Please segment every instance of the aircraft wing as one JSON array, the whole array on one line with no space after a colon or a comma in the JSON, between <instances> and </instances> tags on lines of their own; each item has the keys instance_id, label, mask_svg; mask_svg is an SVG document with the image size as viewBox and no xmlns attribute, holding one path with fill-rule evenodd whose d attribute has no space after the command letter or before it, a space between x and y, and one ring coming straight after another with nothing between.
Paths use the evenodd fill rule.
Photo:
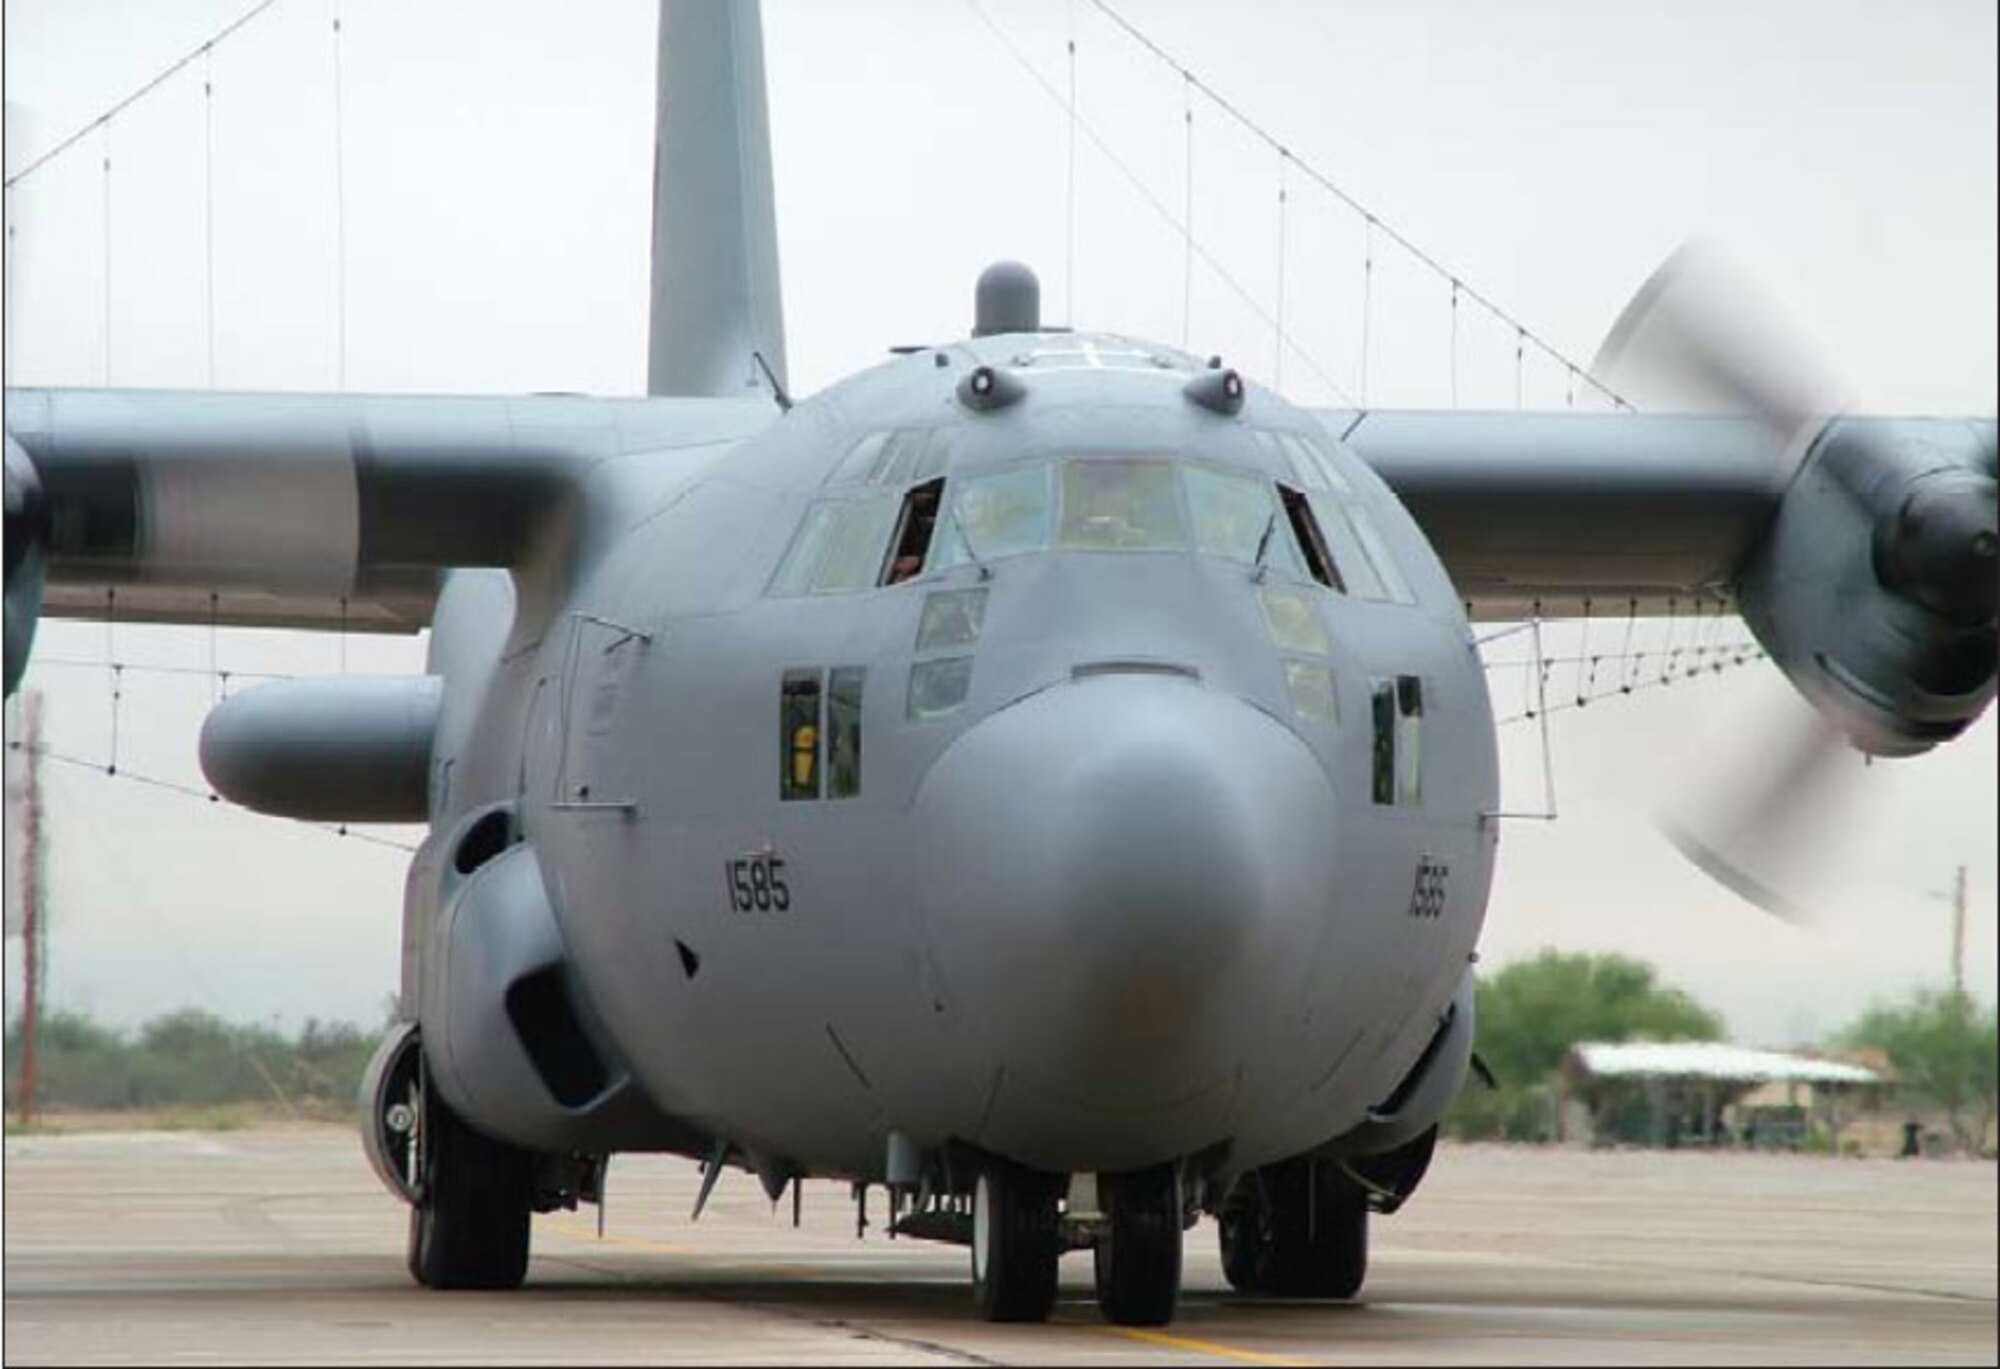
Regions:
<instances>
[{"instance_id":1,"label":"aircraft wing","mask_svg":"<svg viewBox=\"0 0 2000 1369\"><path fill-rule=\"evenodd\" d=\"M183 392L17 390L6 393L7 569L7 687L16 682L38 614L153 622L412 632L427 624L442 572L454 567L513 566L547 549L559 555L593 470L626 456L729 444L769 424L776 412L766 399L440 398Z\"/></svg>"},{"instance_id":2,"label":"aircraft wing","mask_svg":"<svg viewBox=\"0 0 2000 1369\"><path fill-rule=\"evenodd\" d=\"M1996 639L1996 425L1992 419L1839 417L1806 423L1789 435L1759 418L1661 414L1586 416L1498 413L1348 411L1320 415L1403 500L1432 542L1475 617L1491 618L1659 612L1677 603L1727 603L1742 615L1773 660L1862 750L1889 755L1915 754L1961 733L1994 698L2000 639Z\"/></svg>"},{"instance_id":3,"label":"aircraft wing","mask_svg":"<svg viewBox=\"0 0 2000 1369\"><path fill-rule=\"evenodd\" d=\"M1682 415L1596 415L1397 411L1323 411L1317 416L1393 488L1432 541L1475 618L1577 615L1585 611L1624 614L1635 600L1641 613L1729 597L1736 575L1779 509L1790 476L1768 427L1750 418Z\"/></svg>"}]
</instances>

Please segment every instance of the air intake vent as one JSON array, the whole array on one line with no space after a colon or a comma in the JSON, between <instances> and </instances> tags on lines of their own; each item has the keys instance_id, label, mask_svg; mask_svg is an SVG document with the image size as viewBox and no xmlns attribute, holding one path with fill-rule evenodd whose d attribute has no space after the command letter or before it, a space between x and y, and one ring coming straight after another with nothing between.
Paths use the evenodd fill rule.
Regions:
<instances>
[{"instance_id":1,"label":"air intake vent","mask_svg":"<svg viewBox=\"0 0 2000 1369\"><path fill-rule=\"evenodd\" d=\"M505 1002L508 1016L531 1061L551 1095L565 1108L580 1108L602 1094L610 1081L604 1063L588 1040L575 1013L560 964L550 964L515 981L508 989Z\"/></svg>"}]
</instances>

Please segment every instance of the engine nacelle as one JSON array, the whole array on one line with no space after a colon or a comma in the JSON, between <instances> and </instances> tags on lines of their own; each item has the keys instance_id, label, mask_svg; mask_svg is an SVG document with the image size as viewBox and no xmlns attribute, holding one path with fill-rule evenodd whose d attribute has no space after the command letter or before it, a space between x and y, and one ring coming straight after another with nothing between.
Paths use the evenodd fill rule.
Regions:
<instances>
[{"instance_id":1,"label":"engine nacelle","mask_svg":"<svg viewBox=\"0 0 2000 1369\"><path fill-rule=\"evenodd\" d=\"M2000 649L1994 614L2000 587L1993 424L1942 420L1844 420L1833 421L1819 434L1790 487L1766 538L1740 572L1735 588L1742 615L1777 665L1862 751L1883 756L1915 756L1964 732L1993 700Z\"/></svg>"},{"instance_id":2,"label":"engine nacelle","mask_svg":"<svg viewBox=\"0 0 2000 1369\"><path fill-rule=\"evenodd\" d=\"M41 610L46 576L47 520L46 504L38 473L24 449L9 436L4 440L4 694L11 697L25 671Z\"/></svg>"}]
</instances>

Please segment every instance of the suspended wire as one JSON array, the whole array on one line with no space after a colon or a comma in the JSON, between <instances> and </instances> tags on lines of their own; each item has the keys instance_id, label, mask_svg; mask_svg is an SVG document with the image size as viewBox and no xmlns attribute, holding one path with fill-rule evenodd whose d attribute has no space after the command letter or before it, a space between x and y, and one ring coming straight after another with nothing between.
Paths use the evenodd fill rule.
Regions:
<instances>
[{"instance_id":1,"label":"suspended wire","mask_svg":"<svg viewBox=\"0 0 2000 1369\"><path fill-rule=\"evenodd\" d=\"M4 195L5 245L4 278L11 303L12 293L20 289L14 263L16 249L17 225L16 195L10 181L0 195ZM17 335L4 338L5 345L0 347L0 384L10 388L13 384L14 362L19 343ZM9 309L7 322L12 323L15 310Z\"/></svg>"},{"instance_id":2,"label":"suspended wire","mask_svg":"<svg viewBox=\"0 0 2000 1369\"><path fill-rule=\"evenodd\" d=\"M1368 402L1372 295L1372 281L1374 269L1374 243L1375 221L1371 216L1364 221L1364 246L1361 320L1360 391L1360 405L1365 408Z\"/></svg>"},{"instance_id":3,"label":"suspended wire","mask_svg":"<svg viewBox=\"0 0 2000 1369\"><path fill-rule=\"evenodd\" d=\"M38 670L45 667L83 669L102 671L110 667L130 674L199 677L215 676L224 681L232 675L245 679L280 681L299 678L291 673L247 670L227 671L219 669L214 663L214 651L211 647L211 664L205 667L183 666L126 661L105 661L35 655L32 664Z\"/></svg>"},{"instance_id":4,"label":"suspended wire","mask_svg":"<svg viewBox=\"0 0 2000 1369\"><path fill-rule=\"evenodd\" d=\"M1454 408L1459 406L1458 360L1459 306L1460 285L1454 278L1451 282L1450 305L1449 361L1450 404Z\"/></svg>"},{"instance_id":5,"label":"suspended wire","mask_svg":"<svg viewBox=\"0 0 2000 1369\"><path fill-rule=\"evenodd\" d=\"M115 774L117 769L119 705L122 694L122 671L115 661L115 588L107 588L107 609L105 621L105 658L110 671L110 698L111 702L110 725L110 762L106 773Z\"/></svg>"},{"instance_id":6,"label":"suspended wire","mask_svg":"<svg viewBox=\"0 0 2000 1369\"><path fill-rule=\"evenodd\" d=\"M1623 644L1621 648L1621 691L1630 694L1632 686L1632 676L1629 670L1631 664L1630 651L1636 628L1638 600L1633 598L1628 601L1628 615Z\"/></svg>"},{"instance_id":7,"label":"suspended wire","mask_svg":"<svg viewBox=\"0 0 2000 1369\"><path fill-rule=\"evenodd\" d=\"M1582 604L1581 641L1577 663L1577 700L1579 708L1586 701L1588 689L1594 686L1598 662L1598 658L1589 654L1592 602L1587 596ZM1589 658L1590 678L1587 683L1583 675L1583 665L1585 658Z\"/></svg>"},{"instance_id":8,"label":"suspended wire","mask_svg":"<svg viewBox=\"0 0 2000 1369\"><path fill-rule=\"evenodd\" d=\"M267 10L279 0L261 0L255 6L170 65L5 180L4 187L13 188L68 151L87 137L92 130L99 128L153 91L173 76Z\"/></svg>"},{"instance_id":9,"label":"suspended wire","mask_svg":"<svg viewBox=\"0 0 2000 1369\"><path fill-rule=\"evenodd\" d=\"M1193 234L1191 224L1179 219L1138 173L1112 149L1090 122L1077 114L1077 126L1081 135L1126 181L1154 213L1183 236L1190 251L1259 319L1268 325L1276 324L1270 311ZM992 17L980 0L965 0L966 4L1006 52L1045 95L1063 109L1073 110L1054 83L1034 64ZM1285 341L1295 357L1304 364L1323 385L1351 405L1356 403L1351 394L1323 368L1311 352L1289 336Z\"/></svg>"},{"instance_id":10,"label":"suspended wire","mask_svg":"<svg viewBox=\"0 0 2000 1369\"><path fill-rule=\"evenodd\" d=\"M346 224L344 158L344 85L342 55L342 25L340 0L334 0L332 24L334 94L333 110L334 146L337 325L336 390L345 390L347 357Z\"/></svg>"},{"instance_id":11,"label":"suspended wire","mask_svg":"<svg viewBox=\"0 0 2000 1369\"><path fill-rule=\"evenodd\" d=\"M117 779L211 803L221 802L220 797L200 788L175 780L107 766L100 762L54 750L45 746L29 747L19 740L8 743L12 750ZM341 837L411 853L418 849L415 845L390 838L348 829L343 825L288 818L283 820Z\"/></svg>"},{"instance_id":12,"label":"suspended wire","mask_svg":"<svg viewBox=\"0 0 2000 1369\"><path fill-rule=\"evenodd\" d=\"M1184 236L1183 287L1183 333L1182 346L1184 351L1191 347L1192 286L1194 257L1192 229L1194 206L1194 116L1191 84L1184 79L1182 84L1183 96L1184 156L1184 196L1183 223L1188 226Z\"/></svg>"},{"instance_id":13,"label":"suspended wire","mask_svg":"<svg viewBox=\"0 0 2000 1369\"><path fill-rule=\"evenodd\" d=\"M1590 702L1610 697L1614 691L1606 690L1580 700L1559 702L1548 705L1545 711L1538 715L1531 709L1495 718L1495 725L1501 728L1539 719L1545 722L1550 715L1567 712L1587 706ZM1754 651L1726 660L1719 660L1709 666L1706 673L1712 676L1755 663L1764 659L1762 651ZM1624 696L1674 684L1673 679L1661 677L1648 680L1639 680L1617 691Z\"/></svg>"},{"instance_id":14,"label":"suspended wire","mask_svg":"<svg viewBox=\"0 0 2000 1369\"><path fill-rule=\"evenodd\" d=\"M1657 652L1640 651L1629 656L1625 653L1557 654L1482 662L1483 669L1494 674L1548 667L1586 665L1592 662L1614 661L1649 656L1659 656ZM1713 649L1716 655L1727 655L1732 662L1749 654L1763 655L1762 648L1750 637L1718 645ZM1689 669L1676 678L1686 678L1701 672ZM1702 667L1702 671L1712 670L1715 666L1711 663Z\"/></svg>"},{"instance_id":15,"label":"suspended wire","mask_svg":"<svg viewBox=\"0 0 2000 1369\"><path fill-rule=\"evenodd\" d=\"M102 128L102 285L103 300L102 345L102 384L108 389L111 383L112 315L112 207L110 126L106 123Z\"/></svg>"},{"instance_id":16,"label":"suspended wire","mask_svg":"<svg viewBox=\"0 0 2000 1369\"><path fill-rule=\"evenodd\" d=\"M1277 273L1274 330L1274 355L1273 388L1282 391L1283 384L1284 326L1287 246L1286 240L1287 220L1287 190L1285 168L1290 155L1280 148L1277 187Z\"/></svg>"},{"instance_id":17,"label":"suspended wire","mask_svg":"<svg viewBox=\"0 0 2000 1369\"><path fill-rule=\"evenodd\" d=\"M205 276L205 312L207 383L211 391L216 386L215 336L215 281L214 214L215 196L213 166L213 97L212 44L203 47L204 227Z\"/></svg>"},{"instance_id":18,"label":"suspended wire","mask_svg":"<svg viewBox=\"0 0 2000 1369\"><path fill-rule=\"evenodd\" d=\"M1065 221L1065 319L1073 327L1075 323L1074 294L1076 222L1076 158L1077 52L1075 14L1075 0L1069 0L1066 10L1068 25L1066 44L1069 113L1067 134L1066 210Z\"/></svg>"},{"instance_id":19,"label":"suspended wire","mask_svg":"<svg viewBox=\"0 0 2000 1369\"><path fill-rule=\"evenodd\" d=\"M1283 151L1284 144L1171 55L1161 45L1127 19L1106 0L1088 0L1098 10L1163 64L1174 70L1248 132L1275 150ZM1423 249L1380 219L1351 194L1307 161L1297 159L1303 174L1358 215L1380 226L1392 241L1437 276L1461 284L1457 277ZM1518 329L1535 348L1557 361L1574 366L1570 358L1487 297L1467 286L1464 294L1493 317ZM1624 397L1578 367L1587 382L1621 409L1629 410L1633 407Z\"/></svg>"}]
</instances>

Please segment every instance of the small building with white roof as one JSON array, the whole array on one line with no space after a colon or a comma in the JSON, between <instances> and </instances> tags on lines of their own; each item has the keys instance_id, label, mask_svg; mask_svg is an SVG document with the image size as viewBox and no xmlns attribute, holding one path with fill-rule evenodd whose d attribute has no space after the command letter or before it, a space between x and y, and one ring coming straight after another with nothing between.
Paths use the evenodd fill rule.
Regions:
<instances>
[{"instance_id":1,"label":"small building with white roof","mask_svg":"<svg viewBox=\"0 0 2000 1369\"><path fill-rule=\"evenodd\" d=\"M1641 1144L1665 1147L1726 1145L1797 1148L1805 1143L1815 1125L1837 1146L1840 1129L1862 1108L1872 1106L1889 1080L1883 1071L1859 1063L1710 1042L1578 1042L1564 1057L1560 1073L1563 1100L1558 1112L1564 1138L1598 1144Z\"/></svg>"}]
</instances>

